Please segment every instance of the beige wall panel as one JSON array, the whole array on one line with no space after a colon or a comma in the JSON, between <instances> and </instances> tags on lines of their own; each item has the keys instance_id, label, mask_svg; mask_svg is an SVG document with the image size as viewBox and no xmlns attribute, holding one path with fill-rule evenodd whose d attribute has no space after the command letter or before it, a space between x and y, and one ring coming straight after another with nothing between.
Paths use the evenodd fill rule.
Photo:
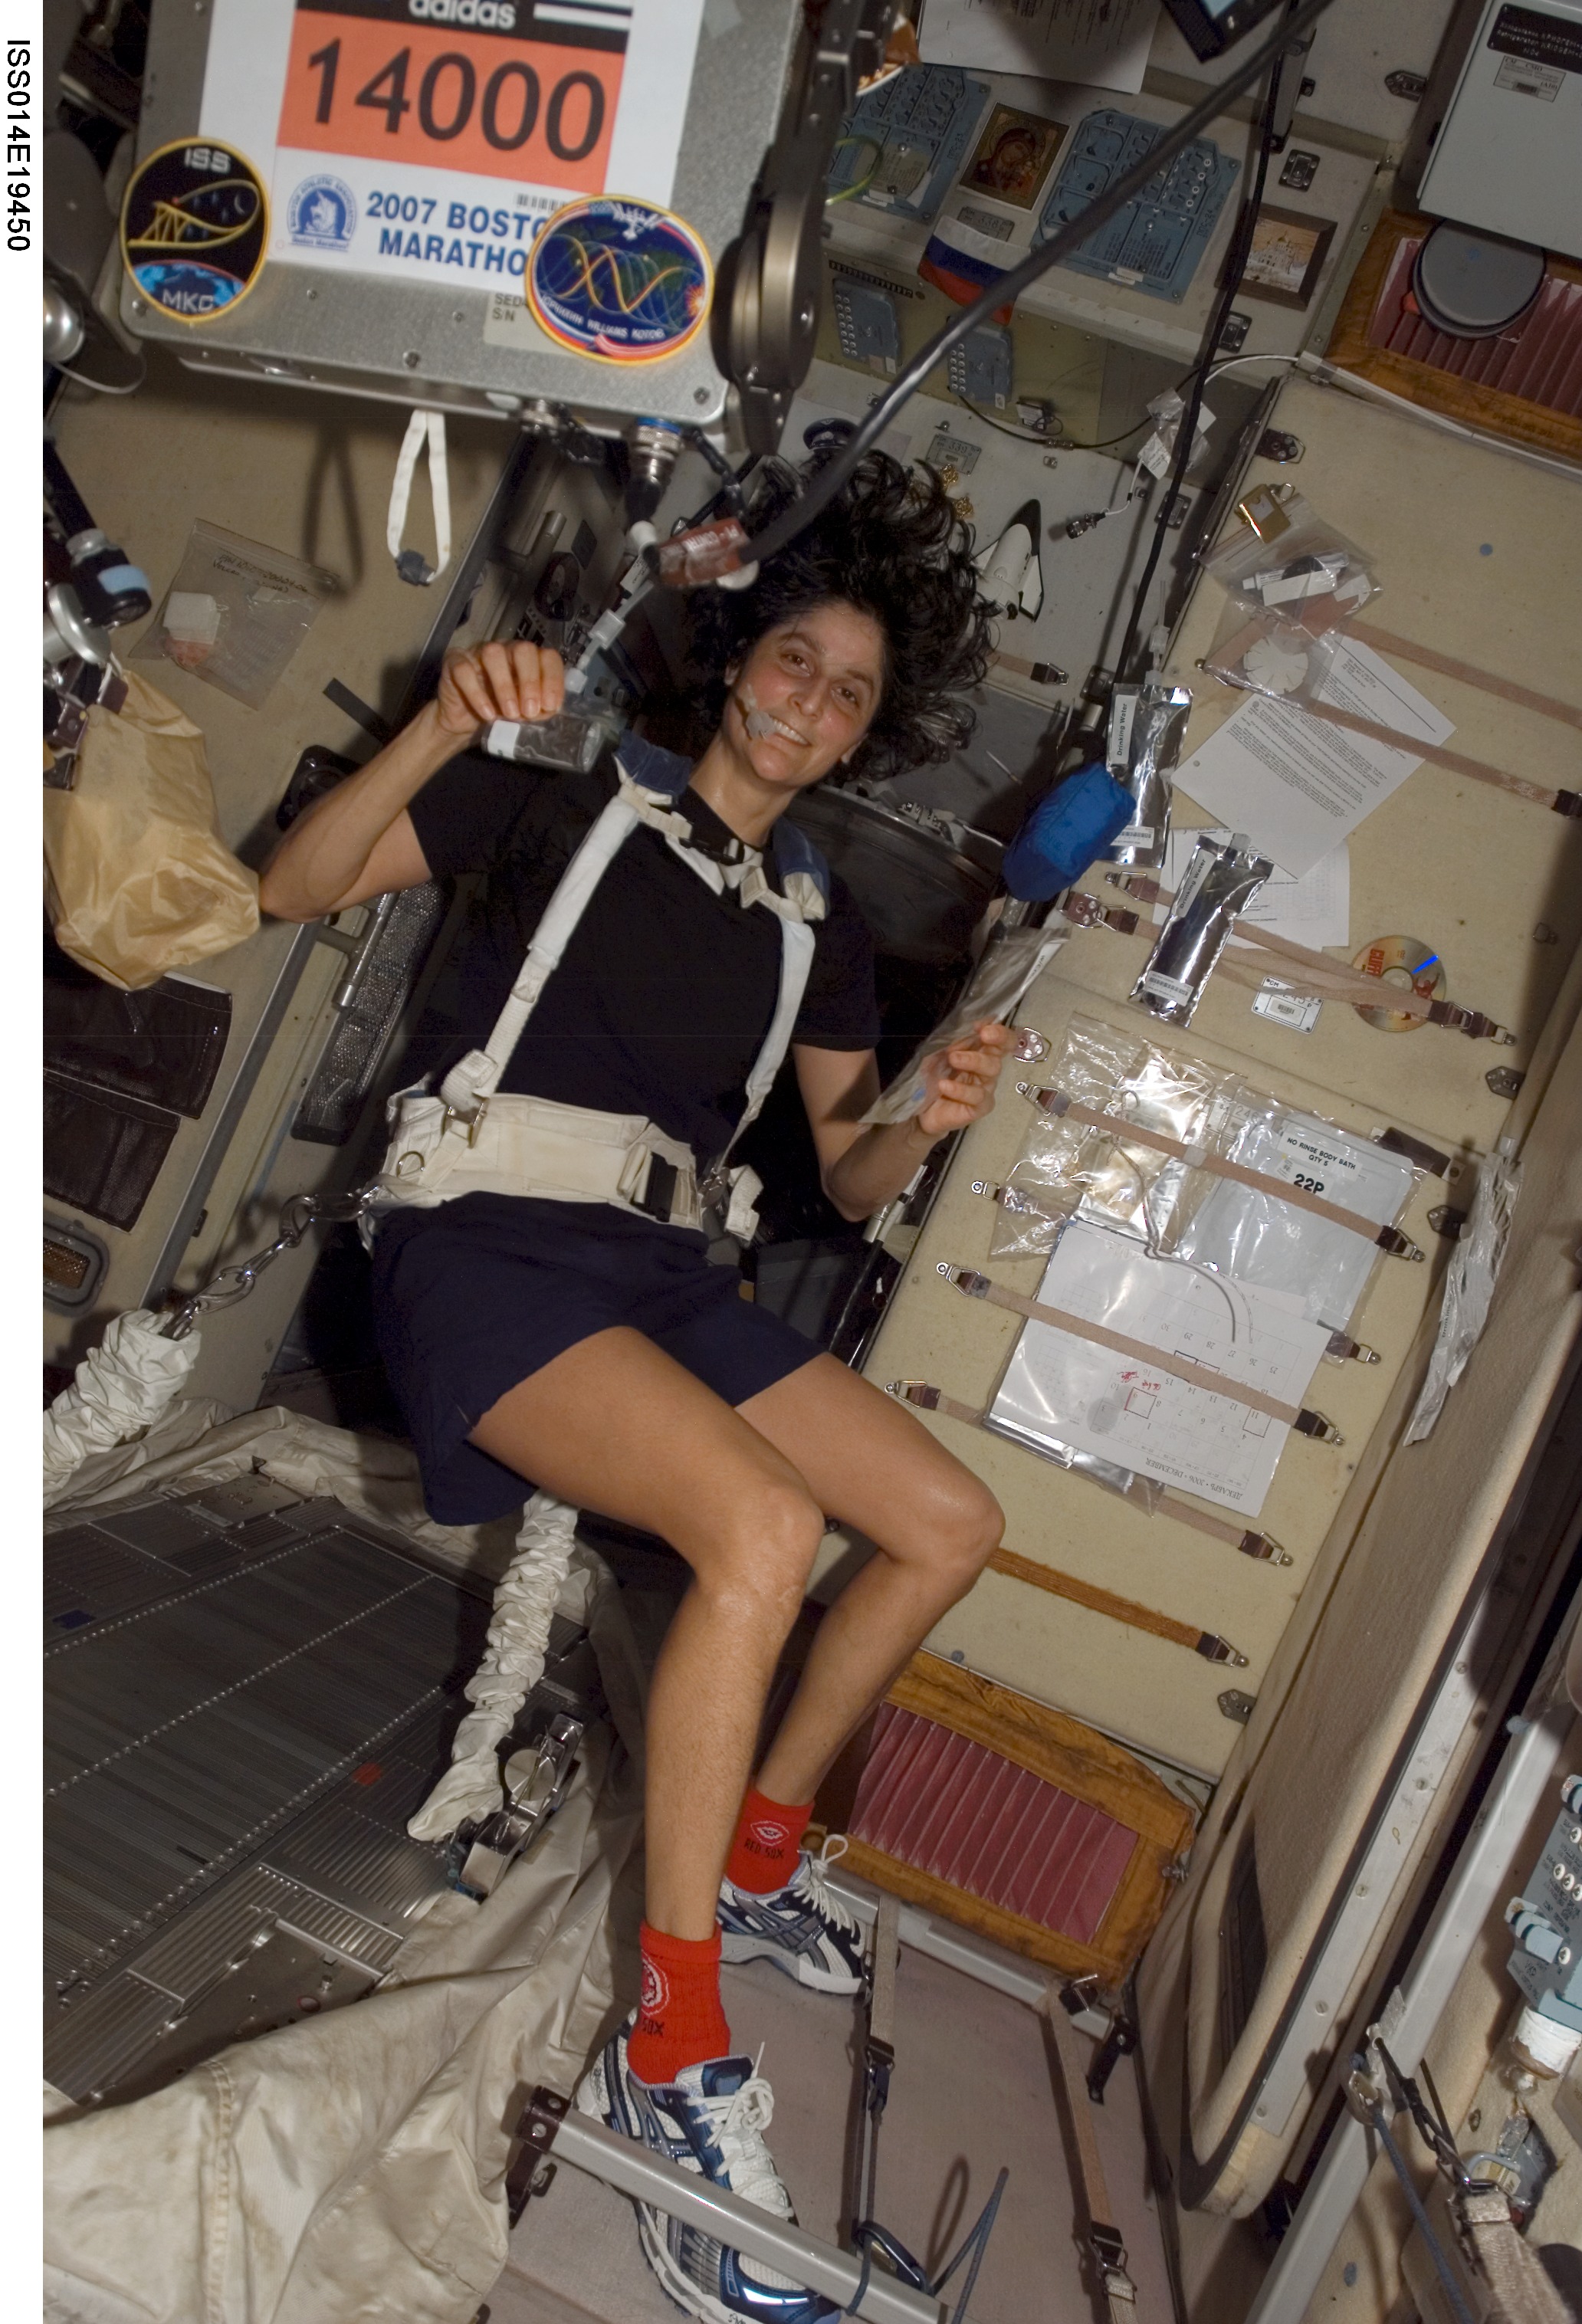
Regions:
<instances>
[{"instance_id":1,"label":"beige wall panel","mask_svg":"<svg viewBox=\"0 0 1582 2324\"><path fill-rule=\"evenodd\" d=\"M332 677L387 715L391 713L443 597L446 576L427 590L408 586L397 576L384 540L391 481L409 417L405 408L187 373L164 351L150 346L148 383L132 398L93 397L70 390L54 419L60 449L96 520L149 573L157 610L179 565L192 523L198 518L327 568L340 584L262 707L255 711L161 658L138 667L204 730L225 838L249 861L274 838L272 813L300 751L312 742L363 756L369 738L321 695ZM449 417L446 422L454 542L459 555L482 513L513 439L507 427ZM433 556L426 462L414 484L407 538ZM117 636L123 656L136 648L142 627Z\"/></svg>"},{"instance_id":2,"label":"beige wall panel","mask_svg":"<svg viewBox=\"0 0 1582 2324\"><path fill-rule=\"evenodd\" d=\"M1439 1278L1444 1248L1426 1223L1427 1209L1447 1198L1442 1181L1423 1179L1406 1214L1405 1228L1431 1255L1425 1264L1380 1260L1353 1328L1382 1354L1378 1366L1320 1364L1307 1399L1334 1420L1347 1441L1338 1448L1292 1436L1259 1521L1293 1557L1289 1569L1255 1562L1165 1516L1152 1517L1019 1446L931 1413L918 1417L991 1487L1007 1513L1007 1548L1227 1638L1249 1659L1245 1671L1219 1664L991 1572L929 1637L932 1651L961 1654L970 1667L1195 1771L1217 1775L1239 1730L1219 1710L1218 1696L1229 1687L1254 1694ZM997 1212L970 1191L974 1178L1002 1179L1020 1155L1035 1118L1008 1079L994 1114L970 1132L953 1163L864 1369L873 1381L922 1378L970 1404L987 1404L1022 1324L1016 1315L966 1298L937 1277L940 1261L980 1268L1022 1294L1035 1295L1044 1260L989 1258ZM1079 945L1103 941L1098 933L1068 945L1035 985L1016 1015L1060 1045L1072 1014L1098 1014L1142 1035L1142 1015L1072 986L1065 971ZM1289 1072L1257 1069L1256 1077L1281 1098L1328 1114L1364 1134L1399 1117L1335 1101ZM1162 1044L1233 1067L1244 1062L1193 1028L1186 1038L1158 1028Z\"/></svg>"},{"instance_id":3,"label":"beige wall panel","mask_svg":"<svg viewBox=\"0 0 1582 2324\"><path fill-rule=\"evenodd\" d=\"M134 397L107 398L69 390L53 417L60 449L96 520L150 575L157 613L198 518L323 567L340 583L261 709L253 710L161 658L137 667L203 730L223 836L255 869L279 837L273 814L301 750L317 742L363 759L375 747L363 730L322 696L332 677L387 715L393 713L444 596L446 580L421 590L400 581L384 544L390 484L409 415L401 408L186 373L165 350L149 347L149 381ZM188 973L232 991L235 1012L225 1056L203 1120L181 1122L143 1216L127 1232L87 1218L112 1261L92 1314L74 1318L45 1311L45 1360L75 1363L116 1311L138 1304L298 929L269 921L244 945L196 964ZM345 973L343 954L319 947L302 973L207 1204L207 1224L190 1246L183 1282L272 1238L274 1210L255 1204L234 1220L283 1110L290 1109L328 1023L324 1006ZM483 513L513 441L507 427L453 418L447 423L454 543L459 556ZM250 1403L267 1355L218 1373L213 1391ZM428 487L420 475L414 489L408 538L433 551ZM217 1335L243 1342L274 1340L241 1315ZM336 1148L305 1148L315 1180L340 1164ZM124 657L143 632L137 627L116 639Z\"/></svg>"},{"instance_id":4,"label":"beige wall panel","mask_svg":"<svg viewBox=\"0 0 1582 2324\"><path fill-rule=\"evenodd\" d=\"M1351 836L1352 949L1380 935L1403 932L1430 940L1445 959L1450 999L1487 1011L1520 1037L1508 1050L1432 1027L1400 1036L1376 1031L1344 1005L1328 1001L1311 1035L1298 1035L1251 1015L1252 994L1225 980L1211 981L1192 1028L1254 1060L1299 1070L1329 1091L1412 1117L1439 1140L1488 1150L1501 1131L1505 1106L1484 1084L1491 1065L1524 1065L1582 935L1582 825L1425 761ZM1582 706L1577 633L1582 483L1301 379L1283 390L1273 420L1303 440L1304 461L1284 470L1256 460L1247 482L1293 482L1323 517L1374 555L1382 589L1367 613L1381 627L1524 687ZM1542 784L1582 788L1582 738L1575 729L1401 659L1399 671L1456 724L1449 748ZM1198 589L1169 668L1197 696L1183 753L1188 756L1245 698L1195 667L1217 632L1226 595L1211 579ZM1091 931L1072 968L1097 991L1124 994L1145 957L1149 939ZM1178 823L1209 823L1209 811L1180 796Z\"/></svg>"}]
</instances>

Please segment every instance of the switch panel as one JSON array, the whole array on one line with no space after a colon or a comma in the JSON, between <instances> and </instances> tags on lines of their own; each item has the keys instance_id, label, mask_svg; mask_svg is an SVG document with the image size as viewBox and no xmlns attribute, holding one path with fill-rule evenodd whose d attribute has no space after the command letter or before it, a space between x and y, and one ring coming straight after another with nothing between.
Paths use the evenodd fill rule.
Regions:
<instances>
[{"instance_id":1,"label":"switch panel","mask_svg":"<svg viewBox=\"0 0 1582 2324\"><path fill-rule=\"evenodd\" d=\"M1505 1917L1518 1941L1508 1968L1528 2003L1517 2030L1517 2039L1541 2063L1560 2070L1582 2041L1582 1775L1572 1775L1562 1786L1562 1809L1522 1895L1509 1904Z\"/></svg>"},{"instance_id":2,"label":"switch panel","mask_svg":"<svg viewBox=\"0 0 1582 2324\"><path fill-rule=\"evenodd\" d=\"M923 65L908 68L862 99L842 125L827 180L829 194L835 198L853 198L915 221L931 220L961 165L989 91L988 83L971 78L957 66Z\"/></svg>"},{"instance_id":3,"label":"switch panel","mask_svg":"<svg viewBox=\"0 0 1582 2324\"><path fill-rule=\"evenodd\" d=\"M842 275L832 281L832 297L840 348L847 361L863 364L880 375L893 376L897 370L901 349L899 326L894 301L885 293Z\"/></svg>"},{"instance_id":4,"label":"switch panel","mask_svg":"<svg viewBox=\"0 0 1582 2324\"><path fill-rule=\"evenodd\" d=\"M978 327L948 355L947 377L952 390L970 404L999 410L1005 410L1011 396L1013 381L1013 346L1011 332L1003 326L990 324Z\"/></svg>"}]
</instances>

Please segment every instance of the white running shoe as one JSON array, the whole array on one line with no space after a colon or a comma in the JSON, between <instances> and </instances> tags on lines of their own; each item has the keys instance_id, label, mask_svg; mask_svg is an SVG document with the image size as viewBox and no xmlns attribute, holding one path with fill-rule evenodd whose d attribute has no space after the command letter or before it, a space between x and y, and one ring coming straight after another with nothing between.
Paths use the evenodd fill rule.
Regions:
<instances>
[{"instance_id":1,"label":"white running shoe","mask_svg":"<svg viewBox=\"0 0 1582 2324\"><path fill-rule=\"evenodd\" d=\"M862 1990L866 1981L862 1928L832 1892L825 1877L827 1865L845 1850L844 1835L830 1835L818 1857L803 1850L791 1882L767 1895L755 1894L722 1878L718 1913L723 1961L736 1963L767 1957L804 1987L829 1994L853 1995Z\"/></svg>"},{"instance_id":2,"label":"white running shoe","mask_svg":"<svg viewBox=\"0 0 1582 2324\"><path fill-rule=\"evenodd\" d=\"M763 2137L773 2111L773 2092L745 2055L708 2061L685 2068L672 2084L649 2085L634 2076L627 2061L630 2020L609 2042L577 2089L577 2109L784 2220L795 2222L795 2212ZM833 2303L649 2204L634 2200L642 2248L663 2290L676 2305L705 2324L835 2324L840 2312Z\"/></svg>"}]
</instances>

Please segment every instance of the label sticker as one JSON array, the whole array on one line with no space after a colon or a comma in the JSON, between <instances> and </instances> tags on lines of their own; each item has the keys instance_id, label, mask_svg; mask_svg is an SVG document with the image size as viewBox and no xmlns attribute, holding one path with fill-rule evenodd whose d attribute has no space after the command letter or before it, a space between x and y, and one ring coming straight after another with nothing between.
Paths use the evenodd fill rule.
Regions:
<instances>
[{"instance_id":1,"label":"label sticker","mask_svg":"<svg viewBox=\"0 0 1582 2324\"><path fill-rule=\"evenodd\" d=\"M713 270L705 245L683 219L642 203L602 197L568 206L549 221L534 243L524 281L533 318L553 340L576 352L613 362L648 361L675 354L694 337L707 317L713 289Z\"/></svg>"},{"instance_id":2,"label":"label sticker","mask_svg":"<svg viewBox=\"0 0 1582 2324\"><path fill-rule=\"evenodd\" d=\"M157 310L184 322L203 323L227 312L249 291L265 263L269 234L268 206L262 180L250 161L226 143L177 141L150 156L133 171L122 209L121 241L123 261L143 296Z\"/></svg>"},{"instance_id":3,"label":"label sticker","mask_svg":"<svg viewBox=\"0 0 1582 2324\"><path fill-rule=\"evenodd\" d=\"M1279 980L1268 978L1251 1004L1253 1012L1300 1033L1310 1033L1318 1023L1322 1005L1319 1000L1300 994Z\"/></svg>"},{"instance_id":4,"label":"label sticker","mask_svg":"<svg viewBox=\"0 0 1582 2324\"><path fill-rule=\"evenodd\" d=\"M358 205L351 189L340 178L320 173L305 180L294 189L287 207L287 227L293 244L344 253L350 249L358 217Z\"/></svg>"},{"instance_id":5,"label":"label sticker","mask_svg":"<svg viewBox=\"0 0 1582 2324\"><path fill-rule=\"evenodd\" d=\"M1509 4L1501 7L1488 35L1487 46L1492 50L1563 71L1582 70L1582 25L1543 10Z\"/></svg>"},{"instance_id":6,"label":"label sticker","mask_svg":"<svg viewBox=\"0 0 1582 2324\"><path fill-rule=\"evenodd\" d=\"M1276 1121L1274 1153L1261 1151L1255 1167L1307 1192L1322 1195L1380 1224L1393 1221L1412 1185L1410 1167L1366 1139L1349 1135L1312 1117L1289 1114Z\"/></svg>"},{"instance_id":7,"label":"label sticker","mask_svg":"<svg viewBox=\"0 0 1582 2324\"><path fill-rule=\"evenodd\" d=\"M1564 88L1566 76L1562 70L1548 65L1529 62L1513 56L1505 56L1495 76L1495 87L1552 102Z\"/></svg>"}]
</instances>

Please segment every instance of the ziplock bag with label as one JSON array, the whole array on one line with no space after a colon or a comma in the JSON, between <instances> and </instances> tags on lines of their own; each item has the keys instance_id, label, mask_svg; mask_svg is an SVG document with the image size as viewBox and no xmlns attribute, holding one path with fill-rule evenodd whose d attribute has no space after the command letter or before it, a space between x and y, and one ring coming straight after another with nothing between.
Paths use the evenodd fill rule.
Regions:
<instances>
[{"instance_id":1,"label":"ziplock bag with label","mask_svg":"<svg viewBox=\"0 0 1582 2324\"><path fill-rule=\"evenodd\" d=\"M1171 1254L1235 1279L1301 1300L1303 1315L1334 1332L1346 1329L1379 1259L1379 1249L1363 1235L1269 1194L1195 1172L1182 1188L1160 1246ZM1421 1176L1409 1161L1323 1120L1247 1092L1235 1120L1221 1133L1218 1149L1227 1159L1329 1201L1378 1227L1396 1223Z\"/></svg>"},{"instance_id":2,"label":"ziplock bag with label","mask_svg":"<svg viewBox=\"0 0 1582 2324\"><path fill-rule=\"evenodd\" d=\"M1023 1154L1000 1190L991 1247L994 1257L1050 1252L1065 1217L1076 1214L1153 1241L1164 1230L1184 1166L1150 1148L1125 1140L1129 1123L1189 1145L1207 1148L1241 1093L1239 1076L1163 1050L1143 1035L1074 1016L1057 1056L1038 1070L1036 1083L1062 1091L1091 1111L1116 1116L1114 1129L1098 1129L1033 1108Z\"/></svg>"},{"instance_id":3,"label":"ziplock bag with label","mask_svg":"<svg viewBox=\"0 0 1582 2324\"><path fill-rule=\"evenodd\" d=\"M287 554L201 521L194 523L179 571L162 606L133 650L135 659L169 659L252 708L260 708L310 629L326 597L339 587L334 576Z\"/></svg>"},{"instance_id":4,"label":"ziplock bag with label","mask_svg":"<svg viewBox=\"0 0 1582 2324\"><path fill-rule=\"evenodd\" d=\"M1247 1084L1234 1072L1121 1033L1103 1021L1077 1017L1036 1084L1018 1084L1035 1101L1023 1155L995 1197L998 1205L991 1246L994 1257L1050 1251L1070 1214L1131 1234L1155 1252L1279 1297L1306 1319L1336 1333L1347 1327L1381 1253L1366 1229L1394 1227L1422 1174L1398 1154ZM1360 1232L1279 1194L1278 1185L1330 1202L1365 1223ZM1275 1183L1266 1191L1217 1176L1209 1157L1257 1172ZM1127 1133L1134 1128L1192 1149L1200 1160L1173 1157ZM1074 1119L1063 1100L1107 1118L1099 1127ZM1398 1256L1421 1255L1403 1236Z\"/></svg>"}]
</instances>

